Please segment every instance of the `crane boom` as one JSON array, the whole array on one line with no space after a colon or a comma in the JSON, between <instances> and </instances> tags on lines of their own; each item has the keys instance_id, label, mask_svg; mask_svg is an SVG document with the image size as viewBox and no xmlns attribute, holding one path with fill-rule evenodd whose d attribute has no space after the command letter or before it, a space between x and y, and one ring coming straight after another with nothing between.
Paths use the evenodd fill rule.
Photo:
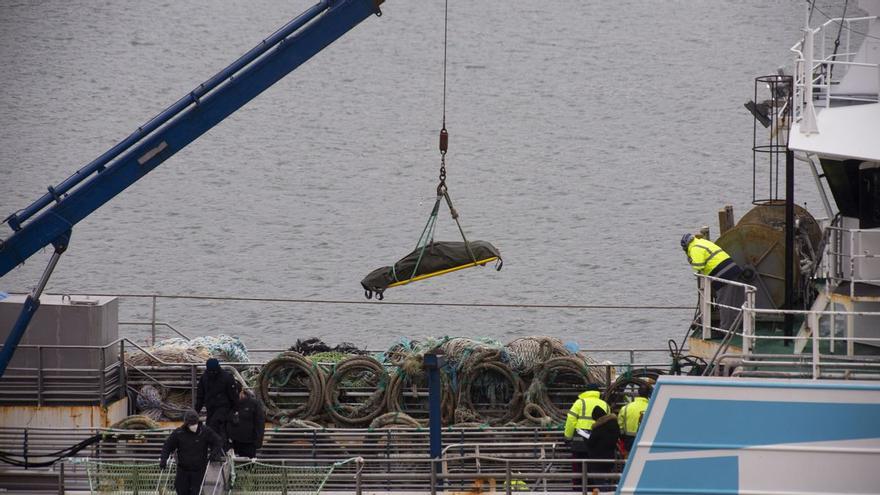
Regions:
<instances>
[{"instance_id":1,"label":"crane boom","mask_svg":"<svg viewBox=\"0 0 880 495\"><path fill-rule=\"evenodd\" d=\"M39 296L59 256L67 247L72 227L285 76L372 14L381 15L379 7L384 0L321 0L260 43L237 60L176 102L109 150L56 186L48 188L48 192L29 206L10 215L4 221L14 232L0 243L0 278L48 244L55 246L55 253L37 289L28 300L20 317L0 352L0 374L1 378L33 314L39 305Z\"/></svg>"}]
</instances>

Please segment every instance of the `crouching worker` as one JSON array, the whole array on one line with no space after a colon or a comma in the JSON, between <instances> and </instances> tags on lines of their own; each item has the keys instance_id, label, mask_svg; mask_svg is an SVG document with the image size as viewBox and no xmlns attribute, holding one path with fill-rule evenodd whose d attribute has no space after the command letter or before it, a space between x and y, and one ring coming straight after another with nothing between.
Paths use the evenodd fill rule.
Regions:
<instances>
[{"instance_id":1,"label":"crouching worker","mask_svg":"<svg viewBox=\"0 0 880 495\"><path fill-rule=\"evenodd\" d=\"M160 469L166 469L169 456L176 451L177 457L177 466L175 482L176 495L199 495L203 478L210 458L220 456L222 451L222 442L220 437L207 426L202 423L194 410L189 410L185 412L183 425L172 431L163 446L160 461Z\"/></svg>"},{"instance_id":2,"label":"crouching worker","mask_svg":"<svg viewBox=\"0 0 880 495\"><path fill-rule=\"evenodd\" d=\"M232 442L233 448L236 456L255 458L257 449L262 447L265 425L265 413L262 405L246 388L245 390L237 381L235 385L239 395L237 403L227 423L228 431L228 437Z\"/></svg>"}]
</instances>

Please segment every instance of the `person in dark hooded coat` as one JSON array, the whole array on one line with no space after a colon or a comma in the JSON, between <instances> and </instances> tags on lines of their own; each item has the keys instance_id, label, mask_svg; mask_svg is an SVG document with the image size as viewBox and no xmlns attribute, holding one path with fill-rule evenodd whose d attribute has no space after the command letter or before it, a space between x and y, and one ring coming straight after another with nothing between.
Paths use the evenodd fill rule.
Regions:
<instances>
[{"instance_id":1,"label":"person in dark hooded coat","mask_svg":"<svg viewBox=\"0 0 880 495\"><path fill-rule=\"evenodd\" d=\"M618 440L620 436L620 430L616 414L607 413L596 406L592 414L594 421L591 434L586 443L587 453L587 459L598 459L611 460L615 459ZM615 464L591 462L587 464L588 473L610 473L614 471ZM607 478L596 478L590 481L590 485L614 485L613 481Z\"/></svg>"},{"instance_id":2,"label":"person in dark hooded coat","mask_svg":"<svg viewBox=\"0 0 880 495\"><path fill-rule=\"evenodd\" d=\"M160 459L160 469L166 469L169 456L176 452L177 458L177 466L175 482L175 488L178 495L199 495L203 478L210 458L221 456L222 443L221 438L207 426L200 421L197 413L193 410L188 410L184 416L184 423L170 434L163 446Z\"/></svg>"},{"instance_id":3,"label":"person in dark hooded coat","mask_svg":"<svg viewBox=\"0 0 880 495\"><path fill-rule=\"evenodd\" d=\"M226 450L227 419L238 401L238 394L235 387L236 382L234 378L229 372L222 369L217 359L211 358L206 361L206 371L200 378L198 383L195 409L198 414L204 405L206 412L206 424L216 433L221 436Z\"/></svg>"},{"instance_id":4,"label":"person in dark hooded coat","mask_svg":"<svg viewBox=\"0 0 880 495\"><path fill-rule=\"evenodd\" d=\"M263 406L251 393L236 382L236 387L239 392L239 400L231 415L227 424L229 438L232 443L235 455L252 458L256 457L256 452L262 445L265 427L265 414Z\"/></svg>"}]
</instances>

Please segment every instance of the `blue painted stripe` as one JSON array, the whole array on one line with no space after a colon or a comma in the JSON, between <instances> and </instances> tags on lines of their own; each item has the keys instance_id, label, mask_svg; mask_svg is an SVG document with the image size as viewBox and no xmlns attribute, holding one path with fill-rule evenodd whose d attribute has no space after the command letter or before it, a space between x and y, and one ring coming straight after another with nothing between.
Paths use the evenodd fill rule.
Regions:
<instances>
[{"instance_id":1,"label":"blue painted stripe","mask_svg":"<svg viewBox=\"0 0 880 495\"><path fill-rule=\"evenodd\" d=\"M650 452L672 452L717 449L738 449L752 446L855 439L880 438L880 404L824 403L732 400L687 399L670 399Z\"/></svg>"},{"instance_id":2,"label":"blue painted stripe","mask_svg":"<svg viewBox=\"0 0 880 495\"><path fill-rule=\"evenodd\" d=\"M799 380L791 380L779 381L763 380L759 381L742 379L736 380L721 378L700 378L669 376L661 376L658 380L658 385L685 386L732 387L747 388L800 389L845 390L855 390L880 391L880 383L835 382L831 381Z\"/></svg>"},{"instance_id":3,"label":"blue painted stripe","mask_svg":"<svg viewBox=\"0 0 880 495\"><path fill-rule=\"evenodd\" d=\"M719 457L690 459L656 460L646 462L641 476L635 491L636 495L659 494L739 494L739 475L738 458L734 456Z\"/></svg>"}]
</instances>

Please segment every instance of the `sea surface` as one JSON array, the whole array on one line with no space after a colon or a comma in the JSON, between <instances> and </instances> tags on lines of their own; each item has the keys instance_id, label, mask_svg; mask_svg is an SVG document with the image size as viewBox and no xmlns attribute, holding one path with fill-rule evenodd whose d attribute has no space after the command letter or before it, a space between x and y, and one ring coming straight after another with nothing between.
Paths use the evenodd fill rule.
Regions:
<instances>
[{"instance_id":1,"label":"sea surface","mask_svg":"<svg viewBox=\"0 0 880 495\"><path fill-rule=\"evenodd\" d=\"M693 314L696 285L678 242L681 234L707 224L717 236L717 210L733 204L737 219L752 206L752 119L742 105L754 95L754 78L792 65L788 48L799 40L806 5L800 1L475 1L449 0L447 125L450 135L448 186L469 238L493 242L504 255L504 270L472 269L387 291L385 303L329 304L159 299L157 317L191 336L223 333L240 336L250 348L284 348L305 336L381 349L402 337L451 336L491 337L504 342L525 335L554 335L588 349L665 347L668 338L681 339ZM433 203L439 164L437 138L442 119L443 0L386 0L381 17L370 18L75 227L71 244L48 285L47 293L201 295L366 302L358 282L374 268L390 264L413 249ZM0 2L0 216L23 208L314 3L301 0L84 1ZM46 249L0 280L0 291L23 292L35 286L52 250ZM672 309L520 308L390 305L386 302L607 306L664 306ZM822 217L816 189L808 170L798 161L795 200ZM150 318L149 300L125 297L119 312L123 322ZM459 240L453 221L443 209L436 239ZM146 328L125 326L121 331L143 342L149 334ZM842 6L820 1L825 13L838 14Z\"/></svg>"}]
</instances>

